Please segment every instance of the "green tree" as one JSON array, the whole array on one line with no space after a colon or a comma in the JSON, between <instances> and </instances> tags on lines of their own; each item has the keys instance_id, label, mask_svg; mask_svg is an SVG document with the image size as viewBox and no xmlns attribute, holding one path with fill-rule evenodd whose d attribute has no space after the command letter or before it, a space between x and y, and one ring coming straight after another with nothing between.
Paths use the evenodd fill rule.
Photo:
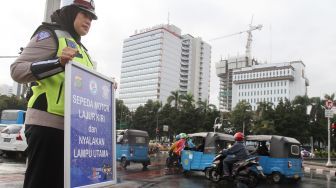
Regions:
<instances>
[{"instance_id":1,"label":"green tree","mask_svg":"<svg viewBox=\"0 0 336 188\"><path fill-rule=\"evenodd\" d=\"M199 113L206 113L216 110L216 106L212 104L209 104L209 101L207 100L203 101L198 101L197 103L197 107L198 105L197 109Z\"/></svg>"},{"instance_id":2,"label":"green tree","mask_svg":"<svg viewBox=\"0 0 336 188\"><path fill-rule=\"evenodd\" d=\"M9 109L13 109L26 110L27 108L27 101L25 99L21 99L15 96L16 95L9 96L5 95L1 95L0 98L0 113L2 110Z\"/></svg>"},{"instance_id":3,"label":"green tree","mask_svg":"<svg viewBox=\"0 0 336 188\"><path fill-rule=\"evenodd\" d=\"M257 109L255 113L254 120L254 125L252 129L253 134L267 134L271 135L276 134L274 123L275 112L273 108L273 103L269 102L260 102Z\"/></svg>"},{"instance_id":4,"label":"green tree","mask_svg":"<svg viewBox=\"0 0 336 188\"><path fill-rule=\"evenodd\" d=\"M116 99L116 122L117 126L116 127L117 129L121 129L130 128L131 121L132 117L131 113L128 107L125 105L124 104L123 100Z\"/></svg>"},{"instance_id":5,"label":"green tree","mask_svg":"<svg viewBox=\"0 0 336 188\"><path fill-rule=\"evenodd\" d=\"M230 122L232 123L232 127L234 132L240 131L241 132L245 132L245 135L251 134L252 128L251 124L252 126L253 113L251 110L251 105L247 102L244 100L237 104L232 112L232 114L230 118ZM245 124L245 131L243 131L243 128Z\"/></svg>"},{"instance_id":6,"label":"green tree","mask_svg":"<svg viewBox=\"0 0 336 188\"><path fill-rule=\"evenodd\" d=\"M190 93L186 93L188 94L182 95L180 97L181 103L184 109L191 109L195 108L194 101L195 103L194 96Z\"/></svg>"},{"instance_id":7,"label":"green tree","mask_svg":"<svg viewBox=\"0 0 336 188\"><path fill-rule=\"evenodd\" d=\"M181 108L180 107L181 100L181 96L179 92L180 91L175 90L177 91L171 91L171 95L167 98L167 103L170 104L173 102L174 102L174 107L177 109Z\"/></svg>"}]
</instances>

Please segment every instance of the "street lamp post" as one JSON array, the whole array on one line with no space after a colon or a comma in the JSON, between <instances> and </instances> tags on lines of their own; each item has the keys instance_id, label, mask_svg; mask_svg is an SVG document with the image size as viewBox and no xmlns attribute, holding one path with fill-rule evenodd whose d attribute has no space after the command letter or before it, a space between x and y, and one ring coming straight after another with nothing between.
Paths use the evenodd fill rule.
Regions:
<instances>
[{"instance_id":1,"label":"street lamp post","mask_svg":"<svg viewBox=\"0 0 336 188\"><path fill-rule=\"evenodd\" d=\"M328 135L328 160L325 166L327 167L331 167L333 166L331 162L330 155L330 144L331 146L330 141L330 118L334 117L333 116L333 112L331 108L332 108L333 104L334 103L330 100L329 100L327 101L326 102L326 106L322 106L321 104L321 106L325 111L325 116L327 119Z\"/></svg>"},{"instance_id":2,"label":"street lamp post","mask_svg":"<svg viewBox=\"0 0 336 188\"><path fill-rule=\"evenodd\" d=\"M331 162L330 155L330 138L331 140L330 135L330 119L328 116L328 160L326 164L327 167L332 167L333 166Z\"/></svg>"},{"instance_id":3,"label":"street lamp post","mask_svg":"<svg viewBox=\"0 0 336 188\"><path fill-rule=\"evenodd\" d=\"M331 162L330 155L330 138L331 140L330 135L330 118L334 117L333 116L333 111L331 109L333 106L333 101L329 100L327 100L325 106L326 107L321 106L325 109L325 117L327 117L328 136L328 160L326 164L327 167L331 167L333 166Z\"/></svg>"},{"instance_id":4,"label":"street lamp post","mask_svg":"<svg viewBox=\"0 0 336 188\"><path fill-rule=\"evenodd\" d=\"M159 107L157 111L156 118L156 142L158 142L159 138L158 140L159 132L159 127L158 123L159 117L159 113L161 109L161 107ZM162 107L162 104L161 105Z\"/></svg>"}]
</instances>

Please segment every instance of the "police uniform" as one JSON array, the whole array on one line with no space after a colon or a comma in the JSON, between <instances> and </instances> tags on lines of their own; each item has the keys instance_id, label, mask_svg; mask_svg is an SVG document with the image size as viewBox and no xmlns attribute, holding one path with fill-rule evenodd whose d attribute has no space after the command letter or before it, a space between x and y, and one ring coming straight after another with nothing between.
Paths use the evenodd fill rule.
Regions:
<instances>
[{"instance_id":1,"label":"police uniform","mask_svg":"<svg viewBox=\"0 0 336 188\"><path fill-rule=\"evenodd\" d=\"M25 183L30 185L26 187L34 187L35 183L28 180L40 179L39 186L45 181L45 185L49 187L48 177L56 180L55 187L63 187L64 139L64 68L56 62L61 53L63 48L68 47L75 48L79 51L73 60L89 68L94 68L93 64L88 54L83 45L77 43L68 32L59 29L58 25L44 24L37 29L37 30L26 47L21 54L11 66L11 75L14 80L20 83L37 82L37 85L32 87L33 94L29 100L26 114L25 127L25 132L28 144L28 165L26 175L35 178L26 178ZM37 70L33 68L34 64L39 68L36 69L41 69L49 63L55 64L54 66L45 71ZM30 169L30 165L35 167ZM56 185L61 182L62 185Z\"/></svg>"}]
</instances>

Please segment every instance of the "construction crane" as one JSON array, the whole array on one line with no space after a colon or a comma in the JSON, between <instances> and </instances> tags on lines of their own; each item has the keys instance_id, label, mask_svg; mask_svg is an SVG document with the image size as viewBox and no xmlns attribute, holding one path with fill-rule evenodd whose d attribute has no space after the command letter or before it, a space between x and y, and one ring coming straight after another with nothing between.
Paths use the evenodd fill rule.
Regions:
<instances>
[{"instance_id":1,"label":"construction crane","mask_svg":"<svg viewBox=\"0 0 336 188\"><path fill-rule=\"evenodd\" d=\"M247 33L248 35L246 47L246 56L248 59L248 64L251 65L251 51L252 35L252 31L257 30L261 30L262 27L264 27L260 24L256 26L253 26L252 24L253 18L252 16L251 23L249 25L249 29L244 31L242 31L235 33L227 35L222 36L208 40L211 41L217 40L219 39L226 38L231 36L238 35L243 33Z\"/></svg>"}]
</instances>

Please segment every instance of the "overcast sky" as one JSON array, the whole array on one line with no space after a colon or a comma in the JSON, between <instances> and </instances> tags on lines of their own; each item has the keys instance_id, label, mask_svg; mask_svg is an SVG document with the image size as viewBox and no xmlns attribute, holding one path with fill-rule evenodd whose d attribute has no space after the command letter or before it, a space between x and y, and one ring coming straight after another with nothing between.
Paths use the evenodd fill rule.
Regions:
<instances>
[{"instance_id":1,"label":"overcast sky","mask_svg":"<svg viewBox=\"0 0 336 188\"><path fill-rule=\"evenodd\" d=\"M336 92L336 1L332 0L232 0L111 0L95 0L98 20L93 22L89 34L83 38L83 42L88 49L94 60L98 62L98 72L114 77L119 81L120 75L123 40L134 34L134 31L160 24L168 23L168 11L170 23L175 25L181 29L183 34L190 34L196 37L200 37L212 46L210 102L218 106L219 79L215 73L215 63L219 61L221 57L225 58L229 56L244 55L248 35L245 33L212 41L208 40L221 36L247 30L253 14L253 25L263 24L263 29L253 31L252 56L262 62L277 63L300 60L306 65L306 75L310 82L308 89L308 97L322 96ZM33 32L44 19L45 0L8 0L2 2L1 17L1 39L0 56L17 55L21 46L26 46ZM0 58L0 84L12 85L12 81L9 74L9 67L13 59L6 59Z\"/></svg>"}]
</instances>

